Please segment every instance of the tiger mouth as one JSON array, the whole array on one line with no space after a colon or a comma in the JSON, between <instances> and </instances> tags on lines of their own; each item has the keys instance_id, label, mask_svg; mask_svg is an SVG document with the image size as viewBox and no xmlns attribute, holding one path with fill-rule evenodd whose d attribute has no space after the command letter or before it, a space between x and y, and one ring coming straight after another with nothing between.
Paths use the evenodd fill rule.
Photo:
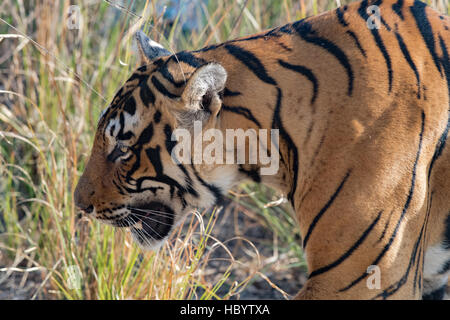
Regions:
<instances>
[{"instance_id":1,"label":"tiger mouth","mask_svg":"<svg viewBox=\"0 0 450 320\"><path fill-rule=\"evenodd\" d=\"M174 221L174 211L169 207L159 202L151 202L140 204L127 207L129 214L125 217L112 222L113 226L123 228L128 226L136 240L142 244L148 244L154 241L161 241L168 235L172 228Z\"/></svg>"}]
</instances>

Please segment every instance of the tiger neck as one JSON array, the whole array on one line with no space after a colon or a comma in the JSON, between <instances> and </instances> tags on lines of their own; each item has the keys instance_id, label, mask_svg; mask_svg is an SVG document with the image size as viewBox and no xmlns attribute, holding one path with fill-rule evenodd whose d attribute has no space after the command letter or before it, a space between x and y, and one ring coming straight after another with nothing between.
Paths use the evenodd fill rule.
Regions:
<instances>
[{"instance_id":1,"label":"tiger neck","mask_svg":"<svg viewBox=\"0 0 450 320\"><path fill-rule=\"evenodd\" d=\"M235 152L241 151L246 153L245 163L238 166L243 178L248 178L256 182L261 182L270 186L280 191L291 200L297 187L293 187L294 183L297 179L298 171L298 158L297 149L292 140L283 127L280 116L281 98L281 91L277 88L276 92L277 100L276 104L272 108L265 110L266 115L261 116L261 108L255 108L253 104L244 105L243 103L236 103L235 99L230 98L238 96L238 91L224 90L228 91L229 99L226 91L220 116L219 117L218 128L225 137L228 131L243 130L242 134L248 134L251 130L256 134L258 142L257 143L258 152L256 164L249 163L249 143L245 143L245 150L239 149L237 145L233 146ZM261 97L263 101L273 100L273 95L268 93L267 98ZM240 101L245 101L245 94L239 91ZM265 160L261 159L261 151ZM267 162L268 157L270 159L268 164Z\"/></svg>"},{"instance_id":2,"label":"tiger neck","mask_svg":"<svg viewBox=\"0 0 450 320\"><path fill-rule=\"evenodd\" d=\"M246 163L237 165L242 179L249 178L254 181L264 183L282 192L291 202L295 206L293 200L298 189L299 161L299 154L293 138L288 132L282 120L281 113L282 106L286 101L280 86L272 75L274 70L265 69L268 62L264 56L260 56L260 60L250 52L255 51L262 52L255 41L225 44L198 51L193 53L195 59L218 62L225 68L228 74L227 82L223 94L223 104L218 119L217 127L225 138L227 130L255 130L258 134L265 130L269 144L271 139L271 131L278 131L278 140L270 151L278 150L279 159L277 172L269 174L262 174L262 169L268 165L262 164L259 157L256 164L250 164L246 157ZM273 39L264 40L264 45L269 45ZM285 56L287 62L290 58ZM301 138L296 136L296 140Z\"/></svg>"},{"instance_id":3,"label":"tiger neck","mask_svg":"<svg viewBox=\"0 0 450 320\"><path fill-rule=\"evenodd\" d=\"M224 144L229 142L228 135L230 131L237 136L249 135L253 132L257 138L256 147L257 151L256 162L250 161L250 152L249 139L245 138L245 146L239 146L237 142L233 145L233 154L244 153L245 163L233 162L238 166L239 176L238 182L247 179L257 182L261 182L279 191L289 199L293 199L296 189L295 183L298 175L298 158L297 149L282 123L280 115L282 99L282 92L277 86L266 91L266 95L258 97L260 101L275 101L272 103L268 103L263 107L252 101L252 92L248 90L241 90L249 87L243 70L239 75L230 71L227 84L223 94L223 103L215 126L222 134ZM215 183L220 183L230 175L228 168L223 168L224 172L216 175Z\"/></svg>"}]
</instances>

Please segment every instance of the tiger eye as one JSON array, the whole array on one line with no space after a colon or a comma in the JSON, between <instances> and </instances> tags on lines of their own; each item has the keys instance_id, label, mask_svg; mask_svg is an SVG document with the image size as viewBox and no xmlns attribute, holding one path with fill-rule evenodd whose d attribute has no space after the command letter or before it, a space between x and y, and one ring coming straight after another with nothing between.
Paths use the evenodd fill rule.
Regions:
<instances>
[{"instance_id":1,"label":"tiger eye","mask_svg":"<svg viewBox=\"0 0 450 320\"><path fill-rule=\"evenodd\" d=\"M119 151L122 153L126 153L128 151L128 147L123 145L119 146Z\"/></svg>"}]
</instances>

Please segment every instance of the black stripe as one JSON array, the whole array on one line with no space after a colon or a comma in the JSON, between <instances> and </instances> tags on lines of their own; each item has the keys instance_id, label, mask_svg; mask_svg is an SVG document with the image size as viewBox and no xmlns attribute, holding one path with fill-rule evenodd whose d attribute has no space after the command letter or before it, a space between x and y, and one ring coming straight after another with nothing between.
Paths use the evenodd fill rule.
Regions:
<instances>
[{"instance_id":1,"label":"black stripe","mask_svg":"<svg viewBox=\"0 0 450 320\"><path fill-rule=\"evenodd\" d=\"M188 171L187 170L176 158L172 157L172 153L173 149L177 143L177 141L172 141L172 135L173 131L167 123L164 128L165 138L165 145L168 152L171 156L172 160L177 163L178 168L182 171L185 176L186 188L187 192L194 196L194 197L198 198L199 196L198 192L193 188L193 182L191 177Z\"/></svg>"},{"instance_id":2,"label":"black stripe","mask_svg":"<svg viewBox=\"0 0 450 320\"><path fill-rule=\"evenodd\" d=\"M370 30L373 36L377 46L381 52L385 60L388 72L389 88L390 93L392 89L393 75L392 65L390 56L379 33L378 29L375 28ZM369 19L369 15L367 13L368 2L369 1L366 0L362 1L360 6L358 10L359 15L366 21Z\"/></svg>"},{"instance_id":3,"label":"black stripe","mask_svg":"<svg viewBox=\"0 0 450 320\"><path fill-rule=\"evenodd\" d=\"M384 228L378 240L376 241L379 242L385 237L385 236L387 229L390 224L390 223L394 210L392 210L389 215L388 219L385 224Z\"/></svg>"},{"instance_id":4,"label":"black stripe","mask_svg":"<svg viewBox=\"0 0 450 320\"><path fill-rule=\"evenodd\" d=\"M112 138L114 136L115 126L116 125L113 125L110 127L109 134Z\"/></svg>"},{"instance_id":5,"label":"black stripe","mask_svg":"<svg viewBox=\"0 0 450 320\"><path fill-rule=\"evenodd\" d=\"M168 91L158 79L154 76L152 76L151 79L152 83L156 89L164 95L173 99L178 98L180 97Z\"/></svg>"},{"instance_id":6,"label":"black stripe","mask_svg":"<svg viewBox=\"0 0 450 320\"><path fill-rule=\"evenodd\" d=\"M277 95L277 100L272 121L272 129L279 129L280 136L286 143L288 151L289 158L293 157L292 158L292 173L293 180L290 192L288 194L288 198L291 202L295 210L294 197L297 186L298 172L299 163L298 150L295 144L290 136L284 128L282 122L281 117L282 97L282 93L281 89L277 87L278 94ZM279 149L279 146L275 146L278 148L278 152L280 152L281 159L284 163L283 157Z\"/></svg>"},{"instance_id":7,"label":"black stripe","mask_svg":"<svg viewBox=\"0 0 450 320\"><path fill-rule=\"evenodd\" d=\"M420 272L418 282L418 286L420 291L423 292L422 289L422 275ZM422 261L423 259L423 254L422 256ZM423 271L423 268L422 269Z\"/></svg>"},{"instance_id":8,"label":"black stripe","mask_svg":"<svg viewBox=\"0 0 450 320\"><path fill-rule=\"evenodd\" d=\"M126 84L130 84L128 85L133 86L133 85L129 83L135 80L138 80L138 83L142 81L147 78L148 78L148 75L146 74L138 73L134 72L126 82Z\"/></svg>"},{"instance_id":9,"label":"black stripe","mask_svg":"<svg viewBox=\"0 0 450 320\"><path fill-rule=\"evenodd\" d=\"M178 190L177 194L183 202L183 196L185 192L186 194L186 189L175 180L168 176L163 173L163 164L161 160L161 154L160 156L161 149L159 145L157 145L156 148L148 148L144 150L150 162L154 168L156 173L155 177L148 176L142 177L136 180L136 190L130 189L126 191L133 192L142 192L147 190L151 190L154 192L156 192L157 187L142 188L143 182L147 180L154 181L166 184L171 187L170 188L171 197L173 197L176 187ZM128 173L126 178L130 179L130 173Z\"/></svg>"},{"instance_id":10,"label":"black stripe","mask_svg":"<svg viewBox=\"0 0 450 320\"><path fill-rule=\"evenodd\" d=\"M316 77L310 69L301 65L294 65L287 62L285 62L279 59L278 61L281 66L283 67L299 73L306 77L312 84L313 86L313 93L311 99L311 103L312 105L315 101L317 97L318 91L318 82Z\"/></svg>"},{"instance_id":11,"label":"black stripe","mask_svg":"<svg viewBox=\"0 0 450 320\"><path fill-rule=\"evenodd\" d=\"M133 147L140 146L149 143L153 136L154 131L153 130L153 125L151 122L141 133L137 141Z\"/></svg>"},{"instance_id":12,"label":"black stripe","mask_svg":"<svg viewBox=\"0 0 450 320\"><path fill-rule=\"evenodd\" d=\"M188 171L182 164L177 164L178 168L182 171L185 176L186 185L186 189L188 193L192 195L196 198L200 197L199 196L198 192L193 188L193 182L191 177Z\"/></svg>"},{"instance_id":13,"label":"black stripe","mask_svg":"<svg viewBox=\"0 0 450 320\"><path fill-rule=\"evenodd\" d=\"M242 164L240 165L239 166L239 171L245 174L252 180L257 183L260 183L261 181L261 177L259 174L259 169L257 168L246 169Z\"/></svg>"},{"instance_id":14,"label":"black stripe","mask_svg":"<svg viewBox=\"0 0 450 320\"><path fill-rule=\"evenodd\" d=\"M170 60L176 62L183 62L195 68L198 68L206 63L207 62L203 59L195 56L192 52L182 51L171 56L168 60L169 61Z\"/></svg>"},{"instance_id":15,"label":"black stripe","mask_svg":"<svg viewBox=\"0 0 450 320\"><path fill-rule=\"evenodd\" d=\"M351 170L349 170L346 174L338 187L331 197L327 202L325 205L314 218L310 225L306 234L303 241L303 248L306 248L309 238L311 235L316 225L325 212L327 211L334 201L338 196L349 176L350 176Z\"/></svg>"},{"instance_id":16,"label":"black stripe","mask_svg":"<svg viewBox=\"0 0 450 320\"><path fill-rule=\"evenodd\" d=\"M233 96L237 96L241 95L241 93L237 91L232 91L227 88L225 88L224 91L224 97Z\"/></svg>"},{"instance_id":17,"label":"black stripe","mask_svg":"<svg viewBox=\"0 0 450 320\"><path fill-rule=\"evenodd\" d=\"M343 12L342 12L340 8L337 8L336 11L336 13L339 23L345 27L349 26L347 25L349 24L345 21Z\"/></svg>"},{"instance_id":18,"label":"black stripe","mask_svg":"<svg viewBox=\"0 0 450 320\"><path fill-rule=\"evenodd\" d=\"M306 133L306 136L303 143L303 147L306 148L307 143L308 143L312 133L315 123L314 119L311 119L311 120Z\"/></svg>"},{"instance_id":19,"label":"black stripe","mask_svg":"<svg viewBox=\"0 0 450 320\"><path fill-rule=\"evenodd\" d=\"M119 194L124 195L125 195L125 193L120 185L121 184L119 184L113 179L112 181L116 188L119 193Z\"/></svg>"},{"instance_id":20,"label":"black stripe","mask_svg":"<svg viewBox=\"0 0 450 320\"><path fill-rule=\"evenodd\" d=\"M176 146L177 142L178 141L172 140L172 135L173 131L170 125L166 124L164 127L165 139L165 145L167 150L169 154L172 154L173 148ZM177 159L173 159L171 160L175 160Z\"/></svg>"},{"instance_id":21,"label":"black stripe","mask_svg":"<svg viewBox=\"0 0 450 320\"><path fill-rule=\"evenodd\" d=\"M366 58L367 58L366 52L365 51L362 47L360 42L355 33L349 30L346 33L351 36L354 40L356 45L360 51L362 55Z\"/></svg>"},{"instance_id":22,"label":"black stripe","mask_svg":"<svg viewBox=\"0 0 450 320\"><path fill-rule=\"evenodd\" d=\"M214 195L215 199L215 203L217 204L222 201L223 195L222 197L222 192L219 187L216 186L212 184L210 184L206 182L201 178L194 165L192 163L191 166L193 170L193 172L198 181L204 186Z\"/></svg>"},{"instance_id":23,"label":"black stripe","mask_svg":"<svg viewBox=\"0 0 450 320\"><path fill-rule=\"evenodd\" d=\"M450 250L450 213L449 211L445 222L444 243L444 247L446 250Z\"/></svg>"},{"instance_id":24,"label":"black stripe","mask_svg":"<svg viewBox=\"0 0 450 320\"><path fill-rule=\"evenodd\" d=\"M130 96L125 102L123 106L123 110L132 116L135 114L136 110L136 102L133 96Z\"/></svg>"},{"instance_id":25,"label":"black stripe","mask_svg":"<svg viewBox=\"0 0 450 320\"><path fill-rule=\"evenodd\" d=\"M353 244L347 252L346 252L340 257L337 260L330 264L321 268L317 269L310 273L309 278L308 276L309 279L313 277L326 272L337 266L343 262L349 257L350 257L353 252L362 244L372 230L379 220L383 211L380 211L375 219L363 233L359 239Z\"/></svg>"},{"instance_id":26,"label":"black stripe","mask_svg":"<svg viewBox=\"0 0 450 320\"><path fill-rule=\"evenodd\" d=\"M152 139L153 135L153 125L151 122L141 133L136 143L131 147L131 151L134 153L135 157L135 161L133 165L129 171L127 173L125 178L129 183L132 179L133 181L132 175L140 168L141 162L141 153L143 146L143 144L147 144Z\"/></svg>"},{"instance_id":27,"label":"black stripe","mask_svg":"<svg viewBox=\"0 0 450 320\"><path fill-rule=\"evenodd\" d=\"M449 99L449 103L447 119L447 124L442 134L439 138L436 144L435 149L428 168L428 179L427 183L428 185L428 189L430 189L430 183L431 173L433 169L435 163L439 158L442 154L447 142L447 139L450 128L450 56L444 41L439 35L439 42L441 47L442 53L442 57L441 61L444 72L447 82L447 87ZM450 211L445 222L446 230L444 234L444 239L446 239L447 244L446 249L450 249Z\"/></svg>"},{"instance_id":28,"label":"black stripe","mask_svg":"<svg viewBox=\"0 0 450 320\"><path fill-rule=\"evenodd\" d=\"M153 105L155 101L155 97L153 93L147 84L148 78L140 82L139 86L140 88L140 97L143 103L146 107L149 107L149 103Z\"/></svg>"},{"instance_id":29,"label":"black stripe","mask_svg":"<svg viewBox=\"0 0 450 320\"><path fill-rule=\"evenodd\" d=\"M382 291L380 294L376 295L373 299L381 298L386 299L396 293L407 281L410 272L416 260L417 253L418 251L419 245L423 236L424 229L425 223L422 226L421 231L418 238L415 243L413 249L408 266L405 272L400 279L390 286Z\"/></svg>"},{"instance_id":30,"label":"black stripe","mask_svg":"<svg viewBox=\"0 0 450 320\"><path fill-rule=\"evenodd\" d=\"M154 112L154 116L153 121L157 124L161 121L161 117L162 115L160 111L159 110L156 110L155 114Z\"/></svg>"},{"instance_id":31,"label":"black stripe","mask_svg":"<svg viewBox=\"0 0 450 320\"><path fill-rule=\"evenodd\" d=\"M119 210L126 207L124 206L126 205L118 205L120 206L111 207L113 208L108 208L101 210L100 209L97 213L99 214L108 213L113 213L115 211ZM117 215L116 216L116 217L119 216L123 215L121 214ZM106 219L110 219L112 218L108 218ZM114 219L113 217L112 219Z\"/></svg>"},{"instance_id":32,"label":"black stripe","mask_svg":"<svg viewBox=\"0 0 450 320\"><path fill-rule=\"evenodd\" d=\"M448 117L448 121L445 129L438 141L429 167L428 177L429 177L435 162L442 154L444 147L445 149L448 134L450 129L450 102L449 104ZM449 99L450 101L450 57L444 42L440 36L440 44L443 52L442 63L447 81Z\"/></svg>"},{"instance_id":33,"label":"black stripe","mask_svg":"<svg viewBox=\"0 0 450 320\"><path fill-rule=\"evenodd\" d=\"M117 110L128 97L133 93L133 89L128 88L128 89L126 92L125 89L124 89L127 84L127 81L122 87L116 94L110 106L107 111L109 111L102 117L105 118L106 118L106 114L113 110ZM115 117L115 115L113 116L111 116L111 118Z\"/></svg>"},{"instance_id":34,"label":"black stripe","mask_svg":"<svg viewBox=\"0 0 450 320\"><path fill-rule=\"evenodd\" d=\"M170 60L167 60L165 64L158 69L157 71L161 73L161 75L173 85L178 88L179 88L186 84L187 83L183 80L179 81L175 81L172 74L169 72L168 67L168 61Z\"/></svg>"},{"instance_id":35,"label":"black stripe","mask_svg":"<svg viewBox=\"0 0 450 320\"><path fill-rule=\"evenodd\" d=\"M118 133L116 138L119 140L128 140L135 136L134 135L133 132L129 131L124 133L125 120L124 117L123 113L120 113L119 120L120 125L120 129Z\"/></svg>"},{"instance_id":36,"label":"black stripe","mask_svg":"<svg viewBox=\"0 0 450 320\"><path fill-rule=\"evenodd\" d=\"M419 254L417 259L416 268L414 276L413 285L413 296L415 295L416 291L416 287L418 287L418 281L419 271L419 267L421 259L422 251L423 253L423 248L421 247L420 251L419 249ZM423 244L423 241L421 241L421 244Z\"/></svg>"},{"instance_id":37,"label":"black stripe","mask_svg":"<svg viewBox=\"0 0 450 320\"><path fill-rule=\"evenodd\" d=\"M401 215L391 236L388 242L380 253L376 258L370 265L377 265L380 260L382 259L385 254L390 248L395 239L401 224L406 213L408 209L414 193L415 187L415 182L417 166L421 151L425 121L425 115L423 110L421 116L422 122L421 127L421 131L419 135L419 144L415 159L412 173L411 184L406 201L403 207ZM339 292L345 291L351 288L362 280L368 275L365 271L364 273L345 287L339 290Z\"/></svg>"},{"instance_id":38,"label":"black stripe","mask_svg":"<svg viewBox=\"0 0 450 320\"><path fill-rule=\"evenodd\" d=\"M449 270L450 272L450 259L448 260L447 260L443 266L442 266L440 271L439 272L440 275L442 275L448 272Z\"/></svg>"},{"instance_id":39,"label":"black stripe","mask_svg":"<svg viewBox=\"0 0 450 320\"><path fill-rule=\"evenodd\" d=\"M237 46L232 45L228 43L225 47L229 53L239 60L257 76L262 81L273 85L277 85L276 81L268 75L264 66L258 58L251 52Z\"/></svg>"},{"instance_id":40,"label":"black stripe","mask_svg":"<svg viewBox=\"0 0 450 320\"><path fill-rule=\"evenodd\" d=\"M429 167L428 171L427 180L428 189L430 189L430 183L431 173L435 163L439 158L441 156L446 144L450 128L450 56L443 40L439 35L441 48L443 55L441 61L444 71L445 76L447 81L447 86L449 99L449 103L447 119L447 123L446 127L437 142L435 148ZM450 242L450 223L449 221L448 234L449 244Z\"/></svg>"},{"instance_id":41,"label":"black stripe","mask_svg":"<svg viewBox=\"0 0 450 320\"><path fill-rule=\"evenodd\" d=\"M447 124L435 147L435 150L429 166L427 180L428 189L430 189L430 183L431 173L434 166L435 162L442 154L444 147L445 149L448 134L450 126L450 101L449 102L448 115L448 119ZM450 59L448 51L443 39L439 36L440 43L442 54L441 62L447 82L448 94L450 100ZM446 231L444 233L444 245L446 242L446 250L450 249L450 212L449 212L445 222L446 227ZM431 203L430 204L428 211L431 211ZM430 202L431 202L433 193L431 193ZM426 298L426 295L423 295L424 299ZM422 270L423 268L423 262L422 264ZM419 286L421 285L419 280ZM450 262L448 260L447 264Z\"/></svg>"},{"instance_id":42,"label":"black stripe","mask_svg":"<svg viewBox=\"0 0 450 320\"><path fill-rule=\"evenodd\" d=\"M274 28L270 30L265 33L258 35L250 36L243 38L230 40L226 42L218 44L210 45L198 50L194 51L194 53L211 51L221 47L223 47L229 44L233 44L235 43L252 41L262 39L266 39L274 37L278 38L282 36L282 34L292 34L292 24L286 24L286 25L279 27ZM284 44L277 43L281 46L286 50L291 51L292 49L283 45Z\"/></svg>"},{"instance_id":43,"label":"black stripe","mask_svg":"<svg viewBox=\"0 0 450 320\"><path fill-rule=\"evenodd\" d=\"M396 37L404 57L415 74L416 78L417 86L418 87L417 98L421 99L420 98L420 85L421 81L420 80L420 76L416 67L402 38L396 31L395 33Z\"/></svg>"},{"instance_id":44,"label":"black stripe","mask_svg":"<svg viewBox=\"0 0 450 320\"><path fill-rule=\"evenodd\" d=\"M418 28L420 32L431 55L435 65L441 73L441 67L438 56L436 52L435 44L435 40L433 35L433 31L429 22L425 11L427 6L423 2L416 0L413 5L410 9L415 19Z\"/></svg>"},{"instance_id":45,"label":"black stripe","mask_svg":"<svg viewBox=\"0 0 450 320\"><path fill-rule=\"evenodd\" d=\"M393 3L392 8L395 13L403 20L404 20L404 17L402 12L404 1L405 0L398 0L394 5Z\"/></svg>"},{"instance_id":46,"label":"black stripe","mask_svg":"<svg viewBox=\"0 0 450 320\"><path fill-rule=\"evenodd\" d=\"M157 144L156 148L147 148L145 151L156 173L156 177L164 175L163 171L163 167L160 154L160 146L158 145Z\"/></svg>"},{"instance_id":47,"label":"black stripe","mask_svg":"<svg viewBox=\"0 0 450 320\"><path fill-rule=\"evenodd\" d=\"M219 43L221 44L217 44L209 45L203 48L193 51L195 53L206 52L217 49L218 48L222 47L226 44L224 43Z\"/></svg>"},{"instance_id":48,"label":"black stripe","mask_svg":"<svg viewBox=\"0 0 450 320\"><path fill-rule=\"evenodd\" d=\"M437 289L429 293L424 294L422 297L423 300L442 300L444 299L447 287L447 284L444 284L444 285Z\"/></svg>"},{"instance_id":49,"label":"black stripe","mask_svg":"<svg viewBox=\"0 0 450 320\"><path fill-rule=\"evenodd\" d=\"M294 50L290 47L289 47L280 41L275 41L275 43L281 47L283 49L289 52L293 51Z\"/></svg>"},{"instance_id":50,"label":"black stripe","mask_svg":"<svg viewBox=\"0 0 450 320\"><path fill-rule=\"evenodd\" d=\"M325 139L326 138L326 134L324 133L321 138L319 143L311 158L310 164L310 168L312 168L313 164L314 163L316 158L321 150Z\"/></svg>"},{"instance_id":51,"label":"black stripe","mask_svg":"<svg viewBox=\"0 0 450 320\"><path fill-rule=\"evenodd\" d=\"M222 105L222 110L230 112L244 116L245 118L251 121L256 124L259 128L261 128L261 124L260 123L253 115L250 110L244 107L238 106L230 106Z\"/></svg>"},{"instance_id":52,"label":"black stripe","mask_svg":"<svg viewBox=\"0 0 450 320\"><path fill-rule=\"evenodd\" d=\"M386 31L391 31L391 28L384 19L382 15L381 16L381 12L380 10L380 14L379 18L381 22L385 27L388 30ZM378 0L374 2L370 5L378 6L378 7L382 5L383 0Z\"/></svg>"},{"instance_id":53,"label":"black stripe","mask_svg":"<svg viewBox=\"0 0 450 320\"><path fill-rule=\"evenodd\" d=\"M137 188L138 189L133 189L128 187L124 187L125 191L126 191L129 193L141 193L147 191L149 191L156 195L156 192L159 190L163 190L163 187L157 186L159 187L150 187L142 188L142 184L141 181L137 180L139 181ZM145 180L144 178L141 180Z\"/></svg>"},{"instance_id":54,"label":"black stripe","mask_svg":"<svg viewBox=\"0 0 450 320\"><path fill-rule=\"evenodd\" d=\"M414 247L407 269L402 277L397 282L393 284L388 288L383 291L378 297L382 297L385 299L392 295L400 289L406 282L410 271L412 267L416 264L416 269L414 278L413 283L413 295L415 295L417 285L418 285L417 281L420 261L421 256L423 253L423 247L425 239L425 234L427 229L428 223L428 219L431 211L432 197L433 193L432 192L426 214L420 233L419 237ZM419 244L421 246L421 250L419 250L419 254L417 258L417 263L415 258L417 254Z\"/></svg>"},{"instance_id":55,"label":"black stripe","mask_svg":"<svg viewBox=\"0 0 450 320\"><path fill-rule=\"evenodd\" d=\"M421 286L422 286L421 282L421 278L419 272L419 268L421 273L422 271L423 273L423 258L421 259L422 255L424 255L425 240L427 239L428 222L432 206L433 197L434 191L429 194L429 190L428 193L427 197L428 201L426 215L424 225L424 234L422 238L421 247L419 252L419 256L417 260L415 273L413 285L413 295L415 295L416 291L416 287L418 287L422 295Z\"/></svg>"},{"instance_id":56,"label":"black stripe","mask_svg":"<svg viewBox=\"0 0 450 320\"><path fill-rule=\"evenodd\" d=\"M329 40L323 38L316 35L316 31L312 30L312 25L303 20L293 23L293 26L299 36L305 41L321 47L334 56L346 70L348 77L348 93L349 97L352 94L354 77L352 67L345 53L335 44Z\"/></svg>"}]
</instances>

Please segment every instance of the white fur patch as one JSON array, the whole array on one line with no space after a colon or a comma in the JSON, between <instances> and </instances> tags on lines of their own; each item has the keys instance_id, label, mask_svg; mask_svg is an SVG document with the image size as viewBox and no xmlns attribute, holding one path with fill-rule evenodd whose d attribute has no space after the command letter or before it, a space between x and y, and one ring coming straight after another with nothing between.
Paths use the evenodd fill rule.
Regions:
<instances>
[{"instance_id":1,"label":"white fur patch","mask_svg":"<svg viewBox=\"0 0 450 320\"><path fill-rule=\"evenodd\" d=\"M138 115L138 113L137 110L133 116L130 115L126 112L122 113L124 114L124 128L123 132L131 131L134 132L138 124L139 120Z\"/></svg>"},{"instance_id":2,"label":"white fur patch","mask_svg":"<svg viewBox=\"0 0 450 320\"><path fill-rule=\"evenodd\" d=\"M450 250L445 250L441 244L439 244L428 248L425 253L424 274L424 278L430 278L437 275L442 268L449 259L450 261Z\"/></svg>"},{"instance_id":3,"label":"white fur patch","mask_svg":"<svg viewBox=\"0 0 450 320\"><path fill-rule=\"evenodd\" d=\"M148 39L148 44L152 47L157 47L163 49L165 49L162 45L150 39Z\"/></svg>"},{"instance_id":4,"label":"white fur patch","mask_svg":"<svg viewBox=\"0 0 450 320\"><path fill-rule=\"evenodd\" d=\"M234 166L230 166L226 165L228 166L222 166L213 170L213 172L210 178L212 183L216 186L217 186L222 190L228 190L232 188L233 186L241 181L237 179L237 176L238 172Z\"/></svg>"},{"instance_id":5,"label":"white fur patch","mask_svg":"<svg viewBox=\"0 0 450 320\"><path fill-rule=\"evenodd\" d=\"M118 119L116 118L114 119L110 119L109 122L106 127L105 131L105 135L108 140L110 145L113 146L115 145L115 140L114 138L118 133L120 129L120 124ZM114 129L111 133L111 129L114 125ZM112 135L109 134L112 133Z\"/></svg>"}]
</instances>

